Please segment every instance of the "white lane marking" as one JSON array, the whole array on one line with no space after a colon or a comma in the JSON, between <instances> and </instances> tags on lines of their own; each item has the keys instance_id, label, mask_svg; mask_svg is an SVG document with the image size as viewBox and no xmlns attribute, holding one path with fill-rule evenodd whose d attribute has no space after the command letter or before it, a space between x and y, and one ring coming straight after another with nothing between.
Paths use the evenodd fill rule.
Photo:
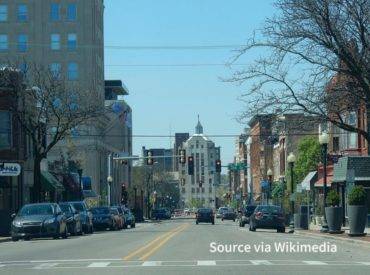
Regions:
<instances>
[{"instance_id":1,"label":"white lane marking","mask_svg":"<svg viewBox=\"0 0 370 275\"><path fill-rule=\"evenodd\" d=\"M254 265L271 265L274 264L266 260L250 260L250 262Z\"/></svg>"},{"instance_id":2,"label":"white lane marking","mask_svg":"<svg viewBox=\"0 0 370 275\"><path fill-rule=\"evenodd\" d=\"M320 261L302 261L305 263L309 265L329 265L327 263Z\"/></svg>"},{"instance_id":3,"label":"white lane marking","mask_svg":"<svg viewBox=\"0 0 370 275\"><path fill-rule=\"evenodd\" d=\"M197 261L197 265L200 266L212 266L216 265L216 261Z\"/></svg>"},{"instance_id":4,"label":"white lane marking","mask_svg":"<svg viewBox=\"0 0 370 275\"><path fill-rule=\"evenodd\" d=\"M160 261L146 261L142 263L142 266L161 266L162 264L162 262Z\"/></svg>"},{"instance_id":5,"label":"white lane marking","mask_svg":"<svg viewBox=\"0 0 370 275\"><path fill-rule=\"evenodd\" d=\"M94 262L87 266L89 268L102 268L106 267L111 263L109 262Z\"/></svg>"},{"instance_id":6,"label":"white lane marking","mask_svg":"<svg viewBox=\"0 0 370 275\"><path fill-rule=\"evenodd\" d=\"M38 265L33 268L34 269L46 269L54 267L58 265L58 263L45 263Z\"/></svg>"},{"instance_id":7,"label":"white lane marking","mask_svg":"<svg viewBox=\"0 0 370 275\"><path fill-rule=\"evenodd\" d=\"M366 265L370 265L370 262L359 262L359 264Z\"/></svg>"}]
</instances>

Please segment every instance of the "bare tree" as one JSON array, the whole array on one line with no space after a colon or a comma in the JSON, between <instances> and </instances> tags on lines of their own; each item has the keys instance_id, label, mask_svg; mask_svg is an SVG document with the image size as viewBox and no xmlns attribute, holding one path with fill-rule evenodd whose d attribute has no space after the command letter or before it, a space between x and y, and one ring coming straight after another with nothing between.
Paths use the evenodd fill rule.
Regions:
<instances>
[{"instance_id":1,"label":"bare tree","mask_svg":"<svg viewBox=\"0 0 370 275\"><path fill-rule=\"evenodd\" d=\"M84 88L78 85L74 85L62 77L59 73L37 64L27 64L27 70L22 72L18 70L12 69L18 67L16 65L5 68L0 71L0 86L7 87L13 98L15 99L11 111L22 127L27 135L31 138L34 160L34 201L38 202L42 200L41 195L41 172L40 168L42 160L46 158L48 153L56 144L70 135L74 128L80 125L88 125L104 114L105 110L103 105L99 99L103 96L93 89Z\"/></svg>"},{"instance_id":2,"label":"bare tree","mask_svg":"<svg viewBox=\"0 0 370 275\"><path fill-rule=\"evenodd\" d=\"M248 53L253 53L256 48L266 49L266 54L256 60L248 67L235 72L232 78L227 80L249 86L247 92L240 97L247 105L247 109L240 118L249 118L254 115L272 112L278 109L283 113L302 113L310 115L321 121L327 121L342 129L361 134L370 143L370 137L370 0L277 0L275 6L278 11L277 15L266 20L265 25L243 48L239 49L231 63L241 59ZM367 111L367 129L350 123L345 119L349 112L359 110L360 107Z\"/></svg>"}]
</instances>

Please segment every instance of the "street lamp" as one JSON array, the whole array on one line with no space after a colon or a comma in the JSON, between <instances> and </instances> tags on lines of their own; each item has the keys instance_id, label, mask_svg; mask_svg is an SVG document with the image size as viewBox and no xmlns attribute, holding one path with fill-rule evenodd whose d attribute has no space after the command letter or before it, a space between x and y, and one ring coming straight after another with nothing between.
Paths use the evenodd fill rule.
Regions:
<instances>
[{"instance_id":1,"label":"street lamp","mask_svg":"<svg viewBox=\"0 0 370 275\"><path fill-rule=\"evenodd\" d=\"M83 169L77 169L77 172L79 176L79 183L81 191L80 196L81 200L83 200L83 190L82 177Z\"/></svg>"},{"instance_id":2,"label":"street lamp","mask_svg":"<svg viewBox=\"0 0 370 275\"><path fill-rule=\"evenodd\" d=\"M328 232L328 228L326 220L326 216L325 212L327 193L327 151L329 139L328 134L325 132L323 132L319 137L319 142L322 148L323 171L323 183L324 203L324 219L321 230L323 232Z\"/></svg>"},{"instance_id":3,"label":"street lamp","mask_svg":"<svg viewBox=\"0 0 370 275\"><path fill-rule=\"evenodd\" d=\"M288 155L287 160L290 168L291 184L291 196L290 200L291 208L291 217L290 226L291 228L290 233L293 233L294 231L294 200L293 196L294 192L294 182L293 184L294 179L293 174L294 164L296 160L296 158L295 156L292 152Z\"/></svg>"},{"instance_id":4,"label":"street lamp","mask_svg":"<svg viewBox=\"0 0 370 275\"><path fill-rule=\"evenodd\" d=\"M267 199L267 203L269 203L269 199L271 198L271 194L272 190L271 191L272 185L272 179L273 171L269 168L267 172L267 174L269 182L269 189Z\"/></svg>"},{"instance_id":5,"label":"street lamp","mask_svg":"<svg viewBox=\"0 0 370 275\"><path fill-rule=\"evenodd\" d=\"M111 202L111 183L113 182L113 178L110 174L107 178L108 186L107 190L108 206L110 206Z\"/></svg>"}]
</instances>

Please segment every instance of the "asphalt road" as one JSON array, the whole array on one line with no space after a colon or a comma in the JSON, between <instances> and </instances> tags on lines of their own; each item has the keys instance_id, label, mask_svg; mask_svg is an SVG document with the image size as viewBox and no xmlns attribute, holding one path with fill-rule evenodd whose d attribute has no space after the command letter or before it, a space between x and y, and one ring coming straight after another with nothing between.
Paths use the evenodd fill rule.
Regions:
<instances>
[{"instance_id":1,"label":"asphalt road","mask_svg":"<svg viewBox=\"0 0 370 275\"><path fill-rule=\"evenodd\" d=\"M217 220L216 225L204 224L195 225L194 220L172 220L155 223L137 224L137 228L114 232L99 232L95 234L61 240L42 239L27 241L0 243L0 274L29 274L33 275L46 274L147 274L213 274L314 274L370 274L370 246L330 240L322 238L312 238L299 235L278 233L271 230L259 230L250 233L246 228L239 228L235 222ZM289 243L306 245L300 250L313 249L313 244L332 249L336 248L336 252L309 252L301 251L277 252L275 246ZM221 249L229 249L233 244L235 251L226 252ZM212 252L218 247L218 251Z\"/></svg>"}]
</instances>

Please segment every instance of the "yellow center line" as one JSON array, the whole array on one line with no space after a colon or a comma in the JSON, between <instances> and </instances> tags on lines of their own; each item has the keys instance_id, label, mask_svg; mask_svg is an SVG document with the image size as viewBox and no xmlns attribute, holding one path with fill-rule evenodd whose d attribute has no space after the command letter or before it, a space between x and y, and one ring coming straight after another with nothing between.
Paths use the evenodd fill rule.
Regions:
<instances>
[{"instance_id":1,"label":"yellow center line","mask_svg":"<svg viewBox=\"0 0 370 275\"><path fill-rule=\"evenodd\" d=\"M172 238L179 233L184 230L190 225L188 224L186 224L180 228L177 230L176 230L166 237L150 250L145 254L141 257L138 259L144 261L152 255L165 244Z\"/></svg>"},{"instance_id":2,"label":"yellow center line","mask_svg":"<svg viewBox=\"0 0 370 275\"><path fill-rule=\"evenodd\" d=\"M136 250L135 250L131 253L123 258L123 260L127 261L132 259L132 258L140 253L145 250L150 248L152 246L156 244L156 242L160 241L161 239L166 237L174 232L178 229L180 229L185 225L181 225L181 226L175 228L170 231L163 234L162 234L156 238L140 248Z\"/></svg>"}]
</instances>

